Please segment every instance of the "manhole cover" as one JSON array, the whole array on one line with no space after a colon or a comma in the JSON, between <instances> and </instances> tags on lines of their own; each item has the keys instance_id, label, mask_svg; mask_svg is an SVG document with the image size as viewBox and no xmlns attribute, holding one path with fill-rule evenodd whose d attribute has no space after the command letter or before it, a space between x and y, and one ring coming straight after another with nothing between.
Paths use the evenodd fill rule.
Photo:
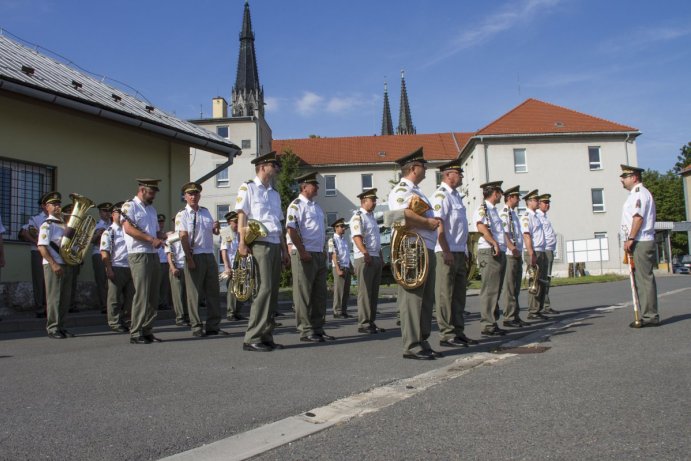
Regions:
<instances>
[{"instance_id":1,"label":"manhole cover","mask_svg":"<svg viewBox=\"0 0 691 461\"><path fill-rule=\"evenodd\" d=\"M523 354L531 354L542 353L550 349L550 347L542 346L534 346L532 347L519 347L507 348L499 347L492 352L497 353L502 353Z\"/></svg>"}]
</instances>

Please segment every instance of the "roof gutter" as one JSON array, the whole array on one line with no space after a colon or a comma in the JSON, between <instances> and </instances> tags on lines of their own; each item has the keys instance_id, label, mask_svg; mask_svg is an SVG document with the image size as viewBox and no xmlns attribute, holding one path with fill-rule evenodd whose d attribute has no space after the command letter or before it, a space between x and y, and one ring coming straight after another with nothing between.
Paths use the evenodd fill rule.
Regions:
<instances>
[{"instance_id":1,"label":"roof gutter","mask_svg":"<svg viewBox=\"0 0 691 461\"><path fill-rule=\"evenodd\" d=\"M241 154L241 150L233 144L223 144L198 136L146 121L117 112L55 94L12 82L4 79L0 79L0 89L25 96L51 104L77 111L108 120L139 128L150 132L177 140L187 145L231 158Z\"/></svg>"}]
</instances>

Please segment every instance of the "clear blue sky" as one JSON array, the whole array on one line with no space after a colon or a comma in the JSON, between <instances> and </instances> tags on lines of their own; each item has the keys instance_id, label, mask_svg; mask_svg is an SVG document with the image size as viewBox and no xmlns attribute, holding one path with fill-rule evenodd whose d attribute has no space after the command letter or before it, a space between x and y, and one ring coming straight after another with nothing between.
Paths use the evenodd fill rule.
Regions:
<instances>
[{"instance_id":1,"label":"clear blue sky","mask_svg":"<svg viewBox=\"0 0 691 461\"><path fill-rule=\"evenodd\" d=\"M674 166L680 147L691 140L691 1L603 0L418 1L408 0L254 0L250 2L260 77L268 103L267 118L275 139L298 138L313 134L332 137L380 133L384 77L388 80L394 121L397 125L400 70L405 69L413 121L419 133L477 130L531 97L638 128L643 134L638 139L639 165L664 172ZM186 119L210 116L211 98L218 95L228 98L234 83L244 0L97 0L0 0L0 26L21 38L61 54L91 72L128 83L158 107Z\"/></svg>"}]
</instances>

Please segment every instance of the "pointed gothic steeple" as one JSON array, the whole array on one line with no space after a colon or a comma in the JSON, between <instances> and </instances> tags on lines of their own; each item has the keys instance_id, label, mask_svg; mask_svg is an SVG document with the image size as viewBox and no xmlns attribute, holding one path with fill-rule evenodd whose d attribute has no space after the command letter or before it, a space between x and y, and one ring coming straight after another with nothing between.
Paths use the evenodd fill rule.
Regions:
<instances>
[{"instance_id":1,"label":"pointed gothic steeple","mask_svg":"<svg viewBox=\"0 0 691 461\"><path fill-rule=\"evenodd\" d=\"M252 30L249 5L249 1L245 0L244 11L242 27L240 35L240 50L239 54L236 81L235 85L232 90L232 116L250 116L255 115L256 110L262 118L264 114L264 106L263 89L259 83L258 71L254 43L254 34Z\"/></svg>"},{"instance_id":2,"label":"pointed gothic steeple","mask_svg":"<svg viewBox=\"0 0 691 461\"><path fill-rule=\"evenodd\" d=\"M381 135L394 135L391 113L388 94L388 85L385 81L384 88L384 101L382 121Z\"/></svg>"},{"instance_id":3,"label":"pointed gothic steeple","mask_svg":"<svg viewBox=\"0 0 691 461\"><path fill-rule=\"evenodd\" d=\"M409 105L404 76L404 72L402 69L401 74L401 94L400 99L399 122L397 129L397 134L416 134L416 130L412 123L412 119Z\"/></svg>"}]
</instances>

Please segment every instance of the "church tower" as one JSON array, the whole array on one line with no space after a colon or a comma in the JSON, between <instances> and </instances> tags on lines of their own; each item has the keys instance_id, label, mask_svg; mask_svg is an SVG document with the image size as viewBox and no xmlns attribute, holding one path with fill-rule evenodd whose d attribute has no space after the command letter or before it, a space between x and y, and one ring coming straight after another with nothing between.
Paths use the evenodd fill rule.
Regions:
<instances>
[{"instance_id":1,"label":"church tower","mask_svg":"<svg viewBox=\"0 0 691 461\"><path fill-rule=\"evenodd\" d=\"M264 104L263 89L259 83L258 71L254 43L254 34L252 30L249 5L248 1L245 0L244 11L242 27L240 35L240 50L239 54L236 81L235 85L232 90L232 96L231 101L233 117L250 116L258 115L264 117Z\"/></svg>"},{"instance_id":2,"label":"church tower","mask_svg":"<svg viewBox=\"0 0 691 461\"><path fill-rule=\"evenodd\" d=\"M401 74L401 94L400 99L399 122L397 129L397 134L416 134L416 130L412 123L412 119L409 105L404 76L404 72L402 69Z\"/></svg>"},{"instance_id":3,"label":"church tower","mask_svg":"<svg viewBox=\"0 0 691 461\"><path fill-rule=\"evenodd\" d=\"M384 88L384 103L382 121L381 135L394 135L391 113L388 94L388 86L385 81Z\"/></svg>"}]
</instances>

